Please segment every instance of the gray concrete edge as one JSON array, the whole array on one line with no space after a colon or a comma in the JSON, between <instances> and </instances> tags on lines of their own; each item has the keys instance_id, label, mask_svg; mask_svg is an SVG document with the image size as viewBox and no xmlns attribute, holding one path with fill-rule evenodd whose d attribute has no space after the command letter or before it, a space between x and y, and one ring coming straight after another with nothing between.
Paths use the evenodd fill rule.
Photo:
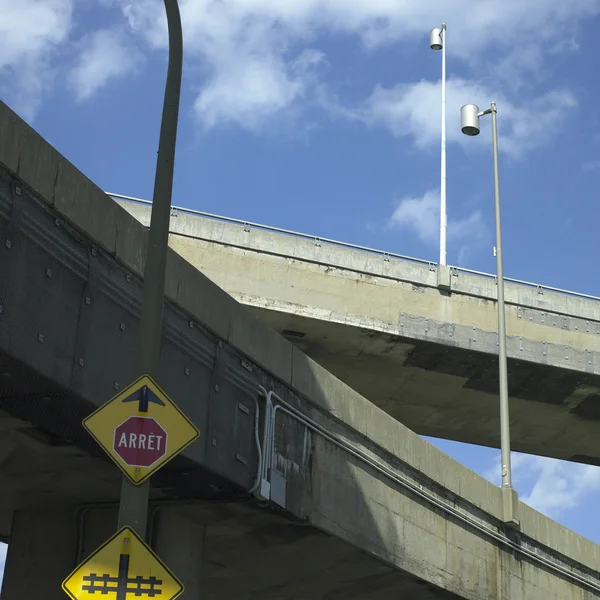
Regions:
<instances>
[{"instance_id":1,"label":"gray concrete edge","mask_svg":"<svg viewBox=\"0 0 600 600\"><path fill-rule=\"evenodd\" d=\"M410 339L441 344L494 355L498 355L498 333L477 328L451 323L444 323L417 315L411 315L408 311L400 312L398 324L391 324L374 318L368 319L362 317L354 319L352 315L337 313L330 311L327 316L328 321L350 327L365 328L385 334L402 336ZM507 336L507 356L511 358L545 364L550 366L592 374L600 374L600 352L593 350L580 351L571 347L554 343L540 342L519 336ZM281 312L312 319L322 318L320 312L312 312L308 306L272 301L265 302L264 298L247 295L232 294L235 299L244 305Z\"/></svg>"},{"instance_id":2,"label":"gray concrete edge","mask_svg":"<svg viewBox=\"0 0 600 600\"><path fill-rule=\"evenodd\" d=\"M211 242L313 263L438 289L449 289L455 294L462 294L493 301L497 298L495 279L456 271L446 267L448 273L438 273L439 269L434 265L430 266L380 254L327 244L319 244L317 237L314 242L306 239L260 229L244 228L240 225L179 212L171 218L171 233ZM507 281L505 287L506 303L542 311L560 316L580 318L600 325L600 306L598 301L536 288ZM118 204L144 223L149 223L150 206L123 200L117 200Z\"/></svg>"}]
</instances>

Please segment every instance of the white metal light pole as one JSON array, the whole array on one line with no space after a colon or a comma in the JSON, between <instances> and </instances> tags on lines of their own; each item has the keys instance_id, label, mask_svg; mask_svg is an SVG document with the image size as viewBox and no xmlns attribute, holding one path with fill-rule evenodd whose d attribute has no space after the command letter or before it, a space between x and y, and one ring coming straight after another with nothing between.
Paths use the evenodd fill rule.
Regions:
<instances>
[{"instance_id":1,"label":"white metal light pole","mask_svg":"<svg viewBox=\"0 0 600 600\"><path fill-rule=\"evenodd\" d=\"M447 220L446 197L446 24L443 23L441 29L436 28L431 30L430 35L430 47L434 50L442 50L442 105L441 128L441 160L440 211L440 265L447 265Z\"/></svg>"},{"instance_id":2,"label":"white metal light pole","mask_svg":"<svg viewBox=\"0 0 600 600\"><path fill-rule=\"evenodd\" d=\"M464 134L470 136L475 136L480 133L479 118L484 115L492 114L492 132L494 176L495 210L496 232L496 251L498 310L499 377L500 401L501 456L502 493L504 520L507 524L518 526L519 522L517 513L518 501L518 496L512 485L510 447L509 405L506 339L502 242L499 179L498 140L497 129L497 108L495 103L491 103L490 108L480 113L478 106L473 104L465 105L461 108L461 129Z\"/></svg>"}]
</instances>

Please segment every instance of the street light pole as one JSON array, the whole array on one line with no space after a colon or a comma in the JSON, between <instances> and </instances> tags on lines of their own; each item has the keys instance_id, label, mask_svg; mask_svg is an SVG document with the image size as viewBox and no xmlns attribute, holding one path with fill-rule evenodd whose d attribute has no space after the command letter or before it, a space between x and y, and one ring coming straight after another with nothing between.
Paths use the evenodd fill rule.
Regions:
<instances>
[{"instance_id":1,"label":"street light pole","mask_svg":"<svg viewBox=\"0 0 600 600\"><path fill-rule=\"evenodd\" d=\"M181 19L177 0L164 0L168 25L169 47L169 57L158 149L150 227L146 257L141 315L138 334L138 361L137 366L141 373L156 377L158 370L161 344L162 322L171 202L183 59L183 47ZM145 540L149 495L149 479L140 485L134 485L123 476L119 512L118 529L129 525Z\"/></svg>"},{"instance_id":2,"label":"street light pole","mask_svg":"<svg viewBox=\"0 0 600 600\"><path fill-rule=\"evenodd\" d=\"M447 218L446 195L446 87L446 24L443 23L441 29L433 29L430 33L430 47L434 50L442 50L442 104L441 127L441 172L440 195L440 265L447 265Z\"/></svg>"},{"instance_id":3,"label":"street light pole","mask_svg":"<svg viewBox=\"0 0 600 600\"><path fill-rule=\"evenodd\" d=\"M461 108L462 133L472 136L480 134L479 119L482 115L492 114L492 140L493 148L496 246L495 251L496 257L498 312L499 379L500 411L501 462L502 493L504 520L508 525L519 526L517 510L518 504L518 496L512 485L510 443L510 434L506 332L503 262L501 219L497 122L497 108L496 103L491 103L490 108L480 113L477 105L466 105Z\"/></svg>"},{"instance_id":4,"label":"street light pole","mask_svg":"<svg viewBox=\"0 0 600 600\"><path fill-rule=\"evenodd\" d=\"M510 444L508 382L505 314L504 291L503 259L499 178L498 140L497 131L497 114L496 103L491 103L493 149L496 239L496 260L498 296L499 373L500 393L501 458L502 488L512 488Z\"/></svg>"}]
</instances>

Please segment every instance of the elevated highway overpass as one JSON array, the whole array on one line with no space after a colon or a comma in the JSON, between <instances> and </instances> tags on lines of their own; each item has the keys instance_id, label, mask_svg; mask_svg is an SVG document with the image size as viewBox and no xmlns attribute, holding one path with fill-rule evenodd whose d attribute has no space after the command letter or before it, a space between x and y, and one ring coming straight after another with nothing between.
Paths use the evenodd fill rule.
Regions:
<instances>
[{"instance_id":1,"label":"elevated highway overpass","mask_svg":"<svg viewBox=\"0 0 600 600\"><path fill-rule=\"evenodd\" d=\"M507 529L502 520L500 490L435 448L333 375L268 326L172 250L168 260L160 383L201 430L201 438L153 478L149 541L186 585L185 599L262 598L274 600L391 599L543 600L552 599L588 600L600 598L600 548L523 504L519 506L520 530ZM147 230L109 198L4 105L0 106L0 536L10 542L1 599L63 599L60 580L114 531L120 478L117 470L81 428L81 419L138 375L131 358L136 340Z\"/></svg>"},{"instance_id":2,"label":"elevated highway overpass","mask_svg":"<svg viewBox=\"0 0 600 600\"><path fill-rule=\"evenodd\" d=\"M279 333L344 382L411 429L425 435L490 446L499 446L499 431L496 280L491 276L332 241L184 209L172 210L170 246ZM511 436L513 450L600 465L598 434L600 419L600 299L530 283L506 280L506 292ZM119 204L146 226L149 222L149 205L120 198Z\"/></svg>"}]
</instances>

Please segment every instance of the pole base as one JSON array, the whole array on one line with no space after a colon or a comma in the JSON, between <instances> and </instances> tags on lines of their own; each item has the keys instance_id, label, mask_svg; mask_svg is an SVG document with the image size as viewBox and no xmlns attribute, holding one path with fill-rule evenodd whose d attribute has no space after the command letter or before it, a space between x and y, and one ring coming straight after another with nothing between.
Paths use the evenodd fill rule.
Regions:
<instances>
[{"instance_id":1,"label":"pole base","mask_svg":"<svg viewBox=\"0 0 600 600\"><path fill-rule=\"evenodd\" d=\"M512 487L501 487L502 496L503 516L503 520L506 525L515 529L520 529L520 522L518 516L519 499L517 491Z\"/></svg>"},{"instance_id":2,"label":"pole base","mask_svg":"<svg viewBox=\"0 0 600 600\"><path fill-rule=\"evenodd\" d=\"M446 291L451 291L452 276L450 267L446 265L438 265L437 274L437 283L438 289Z\"/></svg>"}]
</instances>

